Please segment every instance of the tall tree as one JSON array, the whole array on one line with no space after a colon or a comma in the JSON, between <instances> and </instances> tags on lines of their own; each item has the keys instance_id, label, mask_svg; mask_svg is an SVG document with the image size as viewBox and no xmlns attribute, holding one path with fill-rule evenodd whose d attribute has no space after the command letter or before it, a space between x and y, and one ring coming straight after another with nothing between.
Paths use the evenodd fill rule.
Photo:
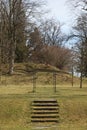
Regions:
<instances>
[{"instance_id":1,"label":"tall tree","mask_svg":"<svg viewBox=\"0 0 87 130\"><path fill-rule=\"evenodd\" d=\"M35 63L35 61L40 63L41 62L43 61L42 54L43 43L40 32L38 29L39 28L35 28L33 32L30 33L30 37L28 46L29 48L29 53L30 57L29 58L33 60Z\"/></svg>"},{"instance_id":2,"label":"tall tree","mask_svg":"<svg viewBox=\"0 0 87 130\"><path fill-rule=\"evenodd\" d=\"M44 43L48 45L53 45L56 46L54 45L61 46L63 42L65 37L61 30L62 30L62 24L60 22L53 19L49 19L44 22L43 21L41 25L40 26L40 30L42 34L43 40Z\"/></svg>"},{"instance_id":3,"label":"tall tree","mask_svg":"<svg viewBox=\"0 0 87 130\"><path fill-rule=\"evenodd\" d=\"M24 33L26 32L30 33L29 32L32 27L33 23L35 22L35 18L39 16L40 12L40 8L43 4L43 2L34 1L28 0L24 1L26 0L1 0L1 8L0 8L2 13L1 13L2 23L3 29L2 33L3 37L3 43L7 49L9 53L9 73L12 74L13 72L14 67L15 53L16 51L16 56L18 57L19 52L20 54L20 49L18 48L22 48L22 50L24 46L26 50L26 40L28 35ZM4 40L4 38L5 36L6 37L5 39L7 40ZM23 50L22 51L23 53Z\"/></svg>"},{"instance_id":4,"label":"tall tree","mask_svg":"<svg viewBox=\"0 0 87 130\"><path fill-rule=\"evenodd\" d=\"M23 9L22 5L22 1L20 0L1 0L1 19L2 23L1 25L3 29L2 34L3 38L2 37L3 45L4 47L2 48L6 48L7 51L8 49L9 55L8 53L9 61L9 73L11 74L13 73L14 63L15 55L15 51L17 42L17 38L18 26L20 29L21 24L20 26L21 21L20 23L20 18L22 18L21 16L23 15L22 10ZM4 40L5 37L6 40Z\"/></svg>"},{"instance_id":5,"label":"tall tree","mask_svg":"<svg viewBox=\"0 0 87 130\"><path fill-rule=\"evenodd\" d=\"M77 66L80 73L81 73L80 80L80 88L82 88L82 79L83 77L87 77L87 0L75 0L73 1L71 0L71 2L74 8L76 9L79 14L76 20L76 23L73 28L74 30L74 32L72 36L70 37L77 37L78 41L77 39L77 44L76 48L78 51L77 50L78 54L78 59L77 57L78 62Z\"/></svg>"}]
</instances>

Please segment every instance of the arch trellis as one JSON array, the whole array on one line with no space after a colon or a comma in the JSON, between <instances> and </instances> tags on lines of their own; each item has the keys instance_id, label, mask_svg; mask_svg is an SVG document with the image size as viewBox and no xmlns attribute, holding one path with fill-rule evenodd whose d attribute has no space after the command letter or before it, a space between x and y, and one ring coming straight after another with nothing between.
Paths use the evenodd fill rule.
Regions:
<instances>
[{"instance_id":1,"label":"arch trellis","mask_svg":"<svg viewBox=\"0 0 87 130\"><path fill-rule=\"evenodd\" d=\"M62 72L57 70L43 69L34 69L30 71L27 72L31 72L33 75L33 92L36 92L36 81L37 79L36 74L39 72L48 72L53 74L52 78L53 76L53 84L54 92L56 92L56 77L57 73Z\"/></svg>"}]
</instances>

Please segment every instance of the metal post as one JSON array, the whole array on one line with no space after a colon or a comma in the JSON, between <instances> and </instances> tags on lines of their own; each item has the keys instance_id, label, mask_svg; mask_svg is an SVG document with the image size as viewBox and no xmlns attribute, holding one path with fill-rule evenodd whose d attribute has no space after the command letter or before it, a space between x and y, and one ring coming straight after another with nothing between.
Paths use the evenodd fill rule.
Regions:
<instances>
[{"instance_id":1,"label":"metal post","mask_svg":"<svg viewBox=\"0 0 87 130\"><path fill-rule=\"evenodd\" d=\"M71 70L72 74L71 73L72 77L72 81L71 82L73 88L74 82L74 54L73 45L71 49L72 53L72 66Z\"/></svg>"},{"instance_id":2,"label":"metal post","mask_svg":"<svg viewBox=\"0 0 87 130\"><path fill-rule=\"evenodd\" d=\"M33 92L36 92L36 72L34 72L33 75Z\"/></svg>"},{"instance_id":3,"label":"metal post","mask_svg":"<svg viewBox=\"0 0 87 130\"><path fill-rule=\"evenodd\" d=\"M56 92L56 72L53 72L53 82L54 92Z\"/></svg>"},{"instance_id":4,"label":"metal post","mask_svg":"<svg viewBox=\"0 0 87 130\"><path fill-rule=\"evenodd\" d=\"M74 74L73 69L73 64L72 67L72 86L73 88L74 80L73 82L74 78Z\"/></svg>"}]
</instances>

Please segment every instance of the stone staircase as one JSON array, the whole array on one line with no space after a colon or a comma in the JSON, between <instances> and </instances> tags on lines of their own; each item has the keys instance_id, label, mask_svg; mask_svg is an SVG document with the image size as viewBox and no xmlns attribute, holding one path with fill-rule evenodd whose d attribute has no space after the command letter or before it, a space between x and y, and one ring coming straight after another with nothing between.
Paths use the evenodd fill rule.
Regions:
<instances>
[{"instance_id":1,"label":"stone staircase","mask_svg":"<svg viewBox=\"0 0 87 130\"><path fill-rule=\"evenodd\" d=\"M41 100L42 99L38 100L34 100L32 103L32 107L31 118L31 122L58 122L59 120L58 121L59 117L59 106L57 102L57 100L53 99L47 99L43 100L45 99Z\"/></svg>"}]
</instances>

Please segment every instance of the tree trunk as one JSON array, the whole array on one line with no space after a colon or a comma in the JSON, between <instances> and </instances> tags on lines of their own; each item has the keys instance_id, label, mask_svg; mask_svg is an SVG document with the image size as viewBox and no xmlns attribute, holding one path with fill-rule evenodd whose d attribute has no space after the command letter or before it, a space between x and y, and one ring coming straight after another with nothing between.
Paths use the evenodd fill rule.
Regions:
<instances>
[{"instance_id":1,"label":"tree trunk","mask_svg":"<svg viewBox=\"0 0 87 130\"><path fill-rule=\"evenodd\" d=\"M14 70L14 65L15 53L15 48L12 43L10 50L9 63L9 74L13 74Z\"/></svg>"},{"instance_id":2,"label":"tree trunk","mask_svg":"<svg viewBox=\"0 0 87 130\"><path fill-rule=\"evenodd\" d=\"M72 66L72 86L73 88L74 80L73 82L74 78L74 74L73 65Z\"/></svg>"},{"instance_id":3,"label":"tree trunk","mask_svg":"<svg viewBox=\"0 0 87 130\"><path fill-rule=\"evenodd\" d=\"M80 88L82 88L82 73L81 71L80 82Z\"/></svg>"},{"instance_id":4,"label":"tree trunk","mask_svg":"<svg viewBox=\"0 0 87 130\"><path fill-rule=\"evenodd\" d=\"M1 76L2 74L1 74L1 63L3 62L1 61L1 45L0 45L0 83L1 83ZM1 43L0 44L2 43L2 39L0 39L1 40ZM1 38L3 38L1 37ZM1 32L2 33L2 32Z\"/></svg>"},{"instance_id":5,"label":"tree trunk","mask_svg":"<svg viewBox=\"0 0 87 130\"><path fill-rule=\"evenodd\" d=\"M83 52L83 48L82 47L81 54L81 67L80 65L81 69L80 72L81 70L80 81L80 88L82 88L82 84L83 74L83 56L84 56Z\"/></svg>"}]
</instances>

